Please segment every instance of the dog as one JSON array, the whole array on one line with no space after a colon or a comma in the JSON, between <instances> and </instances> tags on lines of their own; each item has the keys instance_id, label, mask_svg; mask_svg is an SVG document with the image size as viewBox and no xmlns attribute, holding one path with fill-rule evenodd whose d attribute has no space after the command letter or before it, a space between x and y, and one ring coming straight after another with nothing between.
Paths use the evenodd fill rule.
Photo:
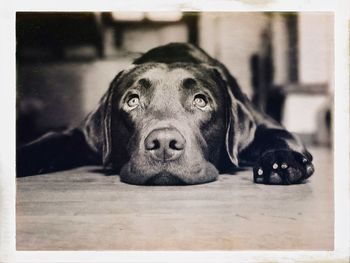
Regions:
<instances>
[{"instance_id":1,"label":"dog","mask_svg":"<svg viewBox=\"0 0 350 263\"><path fill-rule=\"evenodd\" d=\"M253 166L254 183L271 184L297 184L303 182L314 173L312 157L300 140L267 115L257 110L242 92L235 79L224 65L199 48L187 43L171 43L150 50L135 60L131 67L118 73L96 109L87 116L80 126L63 132L51 132L17 150L17 177L51 172L86 165L102 165L107 173L115 173L120 175L120 180L126 183L141 185L186 185L206 183L216 180L220 173L234 170L242 166Z\"/></svg>"}]
</instances>

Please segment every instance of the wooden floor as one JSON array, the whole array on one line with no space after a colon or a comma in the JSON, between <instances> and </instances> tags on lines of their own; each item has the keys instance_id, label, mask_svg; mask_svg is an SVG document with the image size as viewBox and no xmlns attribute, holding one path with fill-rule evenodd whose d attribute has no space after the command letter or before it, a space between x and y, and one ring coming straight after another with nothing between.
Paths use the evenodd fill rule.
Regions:
<instances>
[{"instance_id":1,"label":"wooden floor","mask_svg":"<svg viewBox=\"0 0 350 263\"><path fill-rule=\"evenodd\" d=\"M312 150L315 160L316 172L309 182L301 185L285 186L273 186L252 184L252 171L239 172L235 175L221 175L218 181L203 185L167 187L135 186L121 183L118 176L105 176L98 171L98 167L86 167L58 173L17 179L17 250L249 250L271 249L286 250L292 249L305 250L331 250L333 246L333 186L332 157L330 149L318 148Z\"/></svg>"}]
</instances>

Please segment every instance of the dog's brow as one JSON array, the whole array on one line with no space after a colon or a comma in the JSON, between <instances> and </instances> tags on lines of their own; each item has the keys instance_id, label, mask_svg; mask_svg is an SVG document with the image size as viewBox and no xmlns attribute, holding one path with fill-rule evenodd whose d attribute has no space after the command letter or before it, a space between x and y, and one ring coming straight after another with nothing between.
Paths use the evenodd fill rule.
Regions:
<instances>
[{"instance_id":1,"label":"dog's brow","mask_svg":"<svg viewBox=\"0 0 350 263\"><path fill-rule=\"evenodd\" d=\"M186 78L182 80L182 83L185 88L189 89L194 87L197 83L197 81L195 79L191 78Z\"/></svg>"},{"instance_id":2,"label":"dog's brow","mask_svg":"<svg viewBox=\"0 0 350 263\"><path fill-rule=\"evenodd\" d=\"M151 81L149 79L145 78L142 78L138 80L138 84L143 87L147 89L151 86Z\"/></svg>"}]
</instances>

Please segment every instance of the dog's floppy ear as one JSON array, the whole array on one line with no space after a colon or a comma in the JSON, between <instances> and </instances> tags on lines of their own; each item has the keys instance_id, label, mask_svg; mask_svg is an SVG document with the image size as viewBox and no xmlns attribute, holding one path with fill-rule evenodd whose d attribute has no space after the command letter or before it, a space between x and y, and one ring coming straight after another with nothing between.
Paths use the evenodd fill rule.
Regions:
<instances>
[{"instance_id":1,"label":"dog's floppy ear","mask_svg":"<svg viewBox=\"0 0 350 263\"><path fill-rule=\"evenodd\" d=\"M226 150L231 161L234 165L239 166L238 156L240 152L244 149L253 141L256 128L256 125L253 117L243 103L236 99L233 95L232 91L228 88L229 101L227 111L227 127L225 143L226 147Z\"/></svg>"},{"instance_id":2,"label":"dog's floppy ear","mask_svg":"<svg viewBox=\"0 0 350 263\"><path fill-rule=\"evenodd\" d=\"M115 92L120 84L127 70L125 70L118 73L111 83L109 88L100 101L96 109L89 114L86 118L84 122L82 127L86 140L89 145L95 152L100 154L102 158L103 164L105 167L109 165L111 156L112 144L111 130L112 116L113 100Z\"/></svg>"},{"instance_id":3,"label":"dog's floppy ear","mask_svg":"<svg viewBox=\"0 0 350 263\"><path fill-rule=\"evenodd\" d=\"M248 108L244 104L246 99L235 80L230 74L227 69L220 65L218 65L214 70L221 79L224 84L224 89L227 90L226 113L226 134L225 143L226 151L231 161L234 165L238 167L239 165L238 157L240 152L248 146L253 140L256 127L255 121L253 117Z\"/></svg>"}]
</instances>

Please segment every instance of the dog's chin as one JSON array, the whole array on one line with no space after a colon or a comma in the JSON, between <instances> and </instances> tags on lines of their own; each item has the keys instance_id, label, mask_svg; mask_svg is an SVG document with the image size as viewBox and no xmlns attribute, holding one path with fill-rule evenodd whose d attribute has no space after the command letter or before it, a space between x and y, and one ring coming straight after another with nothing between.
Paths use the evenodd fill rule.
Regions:
<instances>
[{"instance_id":1,"label":"dog's chin","mask_svg":"<svg viewBox=\"0 0 350 263\"><path fill-rule=\"evenodd\" d=\"M186 185L186 183L181 179L175 175L165 172L164 173L160 173L149 178L145 183L145 185L171 185L169 186L176 185Z\"/></svg>"},{"instance_id":2,"label":"dog's chin","mask_svg":"<svg viewBox=\"0 0 350 263\"><path fill-rule=\"evenodd\" d=\"M140 167L133 166L133 164L129 162L123 166L120 172L120 180L125 183L137 185L162 185L166 186L177 185L187 185L202 184L211 182L216 180L219 174L217 169L211 163L207 162L200 166L199 165L189 166L187 169L183 166L179 167L173 166L165 168L156 167L152 167L152 169L143 169ZM197 167L197 169L190 169L193 167Z\"/></svg>"}]
</instances>

